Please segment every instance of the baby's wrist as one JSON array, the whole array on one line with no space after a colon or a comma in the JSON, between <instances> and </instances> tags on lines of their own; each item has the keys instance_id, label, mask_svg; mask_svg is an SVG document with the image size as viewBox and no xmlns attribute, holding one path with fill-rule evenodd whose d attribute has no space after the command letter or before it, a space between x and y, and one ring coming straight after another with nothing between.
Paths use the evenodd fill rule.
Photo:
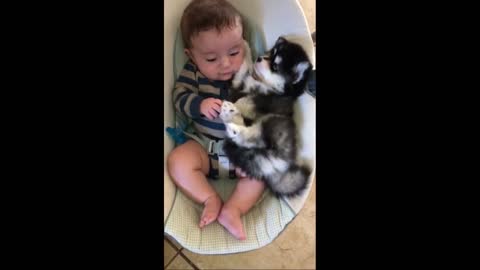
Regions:
<instances>
[{"instance_id":1,"label":"baby's wrist","mask_svg":"<svg viewBox=\"0 0 480 270\"><path fill-rule=\"evenodd\" d=\"M205 99L203 97L197 96L192 100L190 107L190 111L192 116L192 118L197 118L201 117L202 111L201 113L201 108L202 104Z\"/></svg>"}]
</instances>

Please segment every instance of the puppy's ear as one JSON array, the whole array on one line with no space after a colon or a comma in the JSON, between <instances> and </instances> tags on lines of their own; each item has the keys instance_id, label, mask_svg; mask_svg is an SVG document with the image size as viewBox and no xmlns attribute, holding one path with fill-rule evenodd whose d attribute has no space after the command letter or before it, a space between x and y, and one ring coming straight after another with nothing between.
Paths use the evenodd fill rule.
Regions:
<instances>
[{"instance_id":1,"label":"puppy's ear","mask_svg":"<svg viewBox=\"0 0 480 270\"><path fill-rule=\"evenodd\" d=\"M288 41L284 38L280 36L277 40L275 44L275 46L286 42Z\"/></svg>"},{"instance_id":2,"label":"puppy's ear","mask_svg":"<svg viewBox=\"0 0 480 270\"><path fill-rule=\"evenodd\" d=\"M312 67L310 63L308 61L304 61L294 66L293 70L296 76L294 81L293 84L295 84L297 83L308 76L308 74L310 71Z\"/></svg>"}]
</instances>

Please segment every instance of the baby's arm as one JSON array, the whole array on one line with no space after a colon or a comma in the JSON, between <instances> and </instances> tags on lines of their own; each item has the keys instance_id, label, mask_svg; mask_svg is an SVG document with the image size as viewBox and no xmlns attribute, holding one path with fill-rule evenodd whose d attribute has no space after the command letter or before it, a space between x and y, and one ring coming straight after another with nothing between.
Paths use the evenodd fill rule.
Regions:
<instances>
[{"instance_id":1,"label":"baby's arm","mask_svg":"<svg viewBox=\"0 0 480 270\"><path fill-rule=\"evenodd\" d=\"M204 99L204 98L198 95L198 83L193 72L190 71L194 67L189 63L187 63L184 68L181 72L179 78L177 79L173 93L173 101L175 108L177 112L185 114L188 118L197 118L201 117L200 105Z\"/></svg>"},{"instance_id":2,"label":"baby's arm","mask_svg":"<svg viewBox=\"0 0 480 270\"><path fill-rule=\"evenodd\" d=\"M222 102L220 99L210 98L204 98L198 95L198 83L193 72L192 71L193 67L189 62L185 66L176 82L173 94L173 101L177 112L180 112L191 118L199 118L204 116L211 120L215 119L218 116Z\"/></svg>"},{"instance_id":3,"label":"baby's arm","mask_svg":"<svg viewBox=\"0 0 480 270\"><path fill-rule=\"evenodd\" d=\"M177 96L181 96L176 100L175 105L177 111L184 112L188 117L193 118L199 118L204 116L210 120L213 120L218 117L222 103L221 99L211 98L204 98L194 93L190 93L184 88L175 88L174 95L178 92Z\"/></svg>"}]
</instances>

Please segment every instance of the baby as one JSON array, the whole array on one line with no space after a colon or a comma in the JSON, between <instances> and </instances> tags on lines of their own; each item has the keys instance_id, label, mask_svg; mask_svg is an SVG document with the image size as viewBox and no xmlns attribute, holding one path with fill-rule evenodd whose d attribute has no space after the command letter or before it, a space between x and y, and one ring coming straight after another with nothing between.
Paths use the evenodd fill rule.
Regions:
<instances>
[{"instance_id":1,"label":"baby","mask_svg":"<svg viewBox=\"0 0 480 270\"><path fill-rule=\"evenodd\" d=\"M225 126L219 116L223 100L227 99L229 88L228 82L239 69L245 58L249 55L247 46L243 36L242 18L237 10L225 0L193 0L186 8L181 19L181 32L185 47L185 52L189 59L177 80L173 94L173 101L177 112L181 113L192 119L194 128L199 136L206 141L213 140L219 143L225 136ZM214 178L218 175L219 160L224 157L217 154L210 153L198 142L194 140L189 140L174 149L169 155L167 161L168 171L174 182L184 194L196 202L204 205L199 224L200 229L216 220L223 226L236 238L240 240L246 239L241 217L251 209L261 196L265 188L264 182L249 178L239 169L234 170L239 178L233 193L224 204L212 186L208 182L207 177Z\"/></svg>"}]
</instances>

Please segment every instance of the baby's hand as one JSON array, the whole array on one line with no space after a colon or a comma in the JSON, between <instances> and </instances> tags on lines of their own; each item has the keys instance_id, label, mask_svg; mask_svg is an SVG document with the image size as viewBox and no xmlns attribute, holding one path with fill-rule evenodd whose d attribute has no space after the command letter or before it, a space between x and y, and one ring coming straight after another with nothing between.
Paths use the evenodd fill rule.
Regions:
<instances>
[{"instance_id":1,"label":"baby's hand","mask_svg":"<svg viewBox=\"0 0 480 270\"><path fill-rule=\"evenodd\" d=\"M206 98L201 102L200 107L200 112L206 117L210 120L213 120L218 117L221 108L222 102L222 100L214 98Z\"/></svg>"}]
</instances>

